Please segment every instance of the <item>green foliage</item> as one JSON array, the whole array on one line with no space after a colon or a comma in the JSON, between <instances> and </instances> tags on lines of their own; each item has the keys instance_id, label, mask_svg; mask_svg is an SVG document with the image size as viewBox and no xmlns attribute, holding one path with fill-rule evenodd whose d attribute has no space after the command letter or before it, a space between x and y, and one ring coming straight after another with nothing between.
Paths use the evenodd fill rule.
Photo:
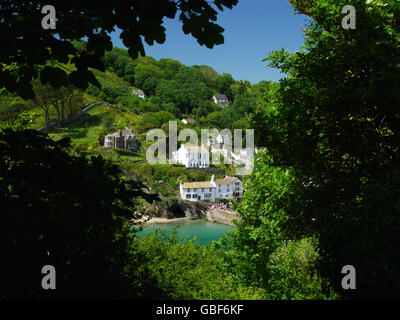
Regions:
<instances>
[{"instance_id":1,"label":"green foliage","mask_svg":"<svg viewBox=\"0 0 400 320\"><path fill-rule=\"evenodd\" d=\"M86 88L88 83L97 84L96 78L88 68L94 68L101 71L105 70L103 58L106 50L111 50L112 46L111 39L108 34L117 26L122 30L120 37L127 48L131 58L136 58L138 54L145 55L142 37L150 46L155 42L162 44L165 40L165 29L162 25L165 17L173 19L178 13L185 34L191 34L200 44L211 48L215 45L223 43L224 39L221 33L225 30L215 23L218 11L222 11L224 7L231 8L237 4L237 0L215 0L211 5L205 0L201 0L195 3L181 1L177 2L162 0L156 0L150 7L147 2L135 1L134 5L122 3L97 3L95 7L88 3L81 2L79 7L74 8L66 2L56 0L51 4L57 9L57 30L48 30L44 36L41 24L36 22L42 18L36 2L27 2L11 3L7 1L1 1L1 11L0 20L5 22L0 26L0 33L5 35L4 41L9 44L7 50L3 50L0 54L0 75L4 82L5 87L11 92L16 92L24 98L33 98L34 94L31 83L32 79L37 79L39 75L38 69L42 68L43 72L40 77L43 83L48 83L61 85L68 82L82 89ZM128 69L132 69L128 63L122 71L123 63L115 61L118 73L125 76ZM70 62L77 68L71 72L66 72L59 64L65 64ZM58 66L51 66L45 65L52 60L58 62ZM26 35L19 41L15 41L21 34ZM87 38L87 42L83 44L79 41L83 38ZM107 57L106 63L113 61L113 57ZM15 12L30 13L16 16ZM38 38L46 41L36 41ZM73 44L69 42L75 40Z\"/></svg>"},{"instance_id":2,"label":"green foliage","mask_svg":"<svg viewBox=\"0 0 400 320\"><path fill-rule=\"evenodd\" d=\"M160 79L164 76L162 72L156 65L152 64L138 64L135 68L135 85L142 89L146 95L153 95L158 84Z\"/></svg>"},{"instance_id":3,"label":"green foliage","mask_svg":"<svg viewBox=\"0 0 400 320\"><path fill-rule=\"evenodd\" d=\"M317 266L319 259L318 247L315 239L303 238L295 228L289 210L296 206L298 198L292 190L293 178L291 171L276 167L265 155L257 158L255 168L244 188L247 190L241 203L235 206L241 219L235 231L227 235L221 242L225 247L229 248L226 259L227 263L242 284L264 288L266 292L265 299L324 299L337 297L331 292L326 292L327 282L318 275ZM290 240L300 238L295 241Z\"/></svg>"},{"instance_id":4,"label":"green foliage","mask_svg":"<svg viewBox=\"0 0 400 320\"><path fill-rule=\"evenodd\" d=\"M0 230L3 261L0 267L0 295L4 298L27 298L31 299L46 298L120 298L129 296L129 289L126 284L130 276L124 273L125 267L131 257L128 250L129 237L126 222L132 215L133 199L140 194L133 183L121 179L119 167L108 164L100 157L88 159L68 155L69 139L63 139L56 142L34 130L16 131L8 129L0 132L1 165L0 170L1 187L0 198L2 205ZM43 265L55 265L57 272L57 290L43 290L40 285L42 275L40 271Z\"/></svg>"},{"instance_id":5,"label":"green foliage","mask_svg":"<svg viewBox=\"0 0 400 320\"><path fill-rule=\"evenodd\" d=\"M324 293L326 285L318 275L317 270L317 265L319 261L318 245L316 240L312 238L303 238L296 241L289 241L285 242L270 255L268 264L266 266L269 272L269 276L267 294L268 299L295 300L338 298L338 296L331 291L328 296Z\"/></svg>"},{"instance_id":6,"label":"green foliage","mask_svg":"<svg viewBox=\"0 0 400 320\"><path fill-rule=\"evenodd\" d=\"M286 194L296 194L299 201L287 200L285 212L290 213L291 220L283 230L296 229L307 234L318 234L321 256L320 271L345 298L379 298L399 296L400 280L396 267L400 259L398 247L400 224L398 193L399 189L399 133L398 129L400 96L398 89L399 77L398 67L400 63L398 16L400 5L399 1L389 0L383 5L378 1L355 0L351 3L357 8L357 24L363 26L354 30L344 30L341 26L341 8L349 2L326 0L315 2L292 0L298 11L308 14L313 20L306 32L306 42L303 50L292 54L283 50L272 53L268 59L271 67L277 67L290 76L281 81L273 107L269 96L264 111L260 111L254 116L252 125L258 130L263 130L263 136L258 139L259 145L265 146L274 160L274 164L283 168L292 168L293 184ZM357 271L357 290L341 290L341 267L348 264L354 265Z\"/></svg>"},{"instance_id":7,"label":"green foliage","mask_svg":"<svg viewBox=\"0 0 400 320\"><path fill-rule=\"evenodd\" d=\"M214 88L221 94L225 94L229 100L233 100L233 95L231 89L231 84L232 86L235 82L231 75L227 73L223 73L223 74L218 76L214 83Z\"/></svg>"},{"instance_id":8,"label":"green foliage","mask_svg":"<svg viewBox=\"0 0 400 320\"><path fill-rule=\"evenodd\" d=\"M167 123L168 123L168 121L176 120L174 116L171 114L165 111L161 111L159 112L149 112L144 115L143 120L148 123L155 128L160 128L162 124Z\"/></svg>"},{"instance_id":9,"label":"green foliage","mask_svg":"<svg viewBox=\"0 0 400 320\"><path fill-rule=\"evenodd\" d=\"M214 87L214 83L217 79L219 75L218 74L212 67L204 65L203 65L199 67L209 87Z\"/></svg>"},{"instance_id":10,"label":"green foliage","mask_svg":"<svg viewBox=\"0 0 400 320\"><path fill-rule=\"evenodd\" d=\"M182 65L179 61L171 59L165 58L164 59L160 59L157 63L157 66L161 69L163 74L164 74L165 79L170 80L174 79L177 71Z\"/></svg>"},{"instance_id":11,"label":"green foliage","mask_svg":"<svg viewBox=\"0 0 400 320\"><path fill-rule=\"evenodd\" d=\"M167 103L173 102L181 111L181 113L189 114L195 108L203 101L211 99L212 92L203 81L189 82L193 80L185 79L185 76L190 76L190 73L185 75L181 74L182 78L181 79L167 80L163 79L157 86L156 92L155 94L163 101ZM194 78L193 81L196 81L196 74L197 73L193 73ZM199 77L198 73L197 77Z\"/></svg>"},{"instance_id":12,"label":"green foliage","mask_svg":"<svg viewBox=\"0 0 400 320\"><path fill-rule=\"evenodd\" d=\"M169 238L160 230L154 234L149 234L144 237L136 237L134 244L136 255L143 256L147 264L141 266L140 270L136 271L137 277L141 277L141 272L145 273L147 278L155 279L159 287L160 291L153 293L152 298L157 299L164 297L175 300L190 299L201 299L205 300L226 299L261 299L263 295L263 291L259 289L251 287L246 287L239 284L229 275L229 271L223 261L223 256L225 252L212 246L201 246L194 242L194 240L189 241L177 238L174 232Z\"/></svg>"},{"instance_id":13,"label":"green foliage","mask_svg":"<svg viewBox=\"0 0 400 320\"><path fill-rule=\"evenodd\" d=\"M21 121L21 115L23 118L23 114L29 113L33 111L33 106L27 103L22 99L3 90L3 92L0 92L0 122L4 127L4 125L13 126L22 124ZM33 118L35 115L32 113Z\"/></svg>"}]
</instances>

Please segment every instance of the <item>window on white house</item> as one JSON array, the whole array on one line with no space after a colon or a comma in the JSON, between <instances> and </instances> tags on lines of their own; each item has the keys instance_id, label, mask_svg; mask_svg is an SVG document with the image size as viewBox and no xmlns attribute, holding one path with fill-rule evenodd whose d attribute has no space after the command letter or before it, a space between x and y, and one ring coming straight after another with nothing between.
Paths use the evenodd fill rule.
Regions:
<instances>
[{"instance_id":1,"label":"window on white house","mask_svg":"<svg viewBox=\"0 0 400 320\"><path fill-rule=\"evenodd\" d=\"M191 195L190 194L186 194L186 199L190 199L191 197Z\"/></svg>"}]
</instances>

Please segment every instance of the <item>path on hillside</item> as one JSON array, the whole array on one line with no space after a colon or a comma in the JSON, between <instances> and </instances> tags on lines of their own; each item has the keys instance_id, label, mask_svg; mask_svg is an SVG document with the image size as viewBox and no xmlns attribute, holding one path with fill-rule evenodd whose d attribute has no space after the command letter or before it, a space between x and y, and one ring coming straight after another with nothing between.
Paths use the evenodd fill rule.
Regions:
<instances>
[{"instance_id":1,"label":"path on hillside","mask_svg":"<svg viewBox=\"0 0 400 320\"><path fill-rule=\"evenodd\" d=\"M89 111L95 107L106 104L109 104L106 102L95 102L76 114L68 118L64 119L64 124L68 124L74 121L84 114L85 114ZM45 126L38 129L36 129L40 132L47 132L45 131L57 125L57 122L58 121L50 123L47 127Z\"/></svg>"}]
</instances>

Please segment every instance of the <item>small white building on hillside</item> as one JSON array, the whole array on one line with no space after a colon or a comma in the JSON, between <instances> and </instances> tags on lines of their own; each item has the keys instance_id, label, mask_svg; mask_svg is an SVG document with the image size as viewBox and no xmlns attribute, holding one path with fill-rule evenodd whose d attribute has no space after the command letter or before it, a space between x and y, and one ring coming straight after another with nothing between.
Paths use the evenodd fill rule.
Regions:
<instances>
[{"instance_id":1,"label":"small white building on hillside","mask_svg":"<svg viewBox=\"0 0 400 320\"><path fill-rule=\"evenodd\" d=\"M173 152L172 157L175 162L183 164L187 168L208 168L210 165L210 156L208 150L202 146L194 146L183 144L181 146L177 151Z\"/></svg>"},{"instance_id":2,"label":"small white building on hillside","mask_svg":"<svg viewBox=\"0 0 400 320\"><path fill-rule=\"evenodd\" d=\"M221 107L224 107L229 105L229 102L226 96L227 95L213 95L212 100L213 98L213 101Z\"/></svg>"},{"instance_id":3,"label":"small white building on hillside","mask_svg":"<svg viewBox=\"0 0 400 320\"><path fill-rule=\"evenodd\" d=\"M145 95L143 91L141 90L133 90L133 94L134 94L143 99L145 99Z\"/></svg>"},{"instance_id":4,"label":"small white building on hillside","mask_svg":"<svg viewBox=\"0 0 400 320\"><path fill-rule=\"evenodd\" d=\"M193 119L189 118L183 118L181 121L185 124L195 125L196 123L197 122Z\"/></svg>"},{"instance_id":5,"label":"small white building on hillside","mask_svg":"<svg viewBox=\"0 0 400 320\"><path fill-rule=\"evenodd\" d=\"M223 179L219 179L215 180L213 175L210 181L198 182L185 182L180 184L180 194L182 199L192 201L209 201L214 202L218 199L224 199L243 198L243 185L242 181L235 177L231 177L227 176Z\"/></svg>"}]
</instances>

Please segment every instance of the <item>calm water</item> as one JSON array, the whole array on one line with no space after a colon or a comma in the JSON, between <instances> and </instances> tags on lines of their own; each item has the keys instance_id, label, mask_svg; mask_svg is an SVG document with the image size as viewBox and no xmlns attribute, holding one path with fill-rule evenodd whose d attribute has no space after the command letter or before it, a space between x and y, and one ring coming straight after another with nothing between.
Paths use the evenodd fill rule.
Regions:
<instances>
[{"instance_id":1,"label":"calm water","mask_svg":"<svg viewBox=\"0 0 400 320\"><path fill-rule=\"evenodd\" d=\"M203 220L196 220L192 221L178 222L173 223L161 224L152 224L144 227L144 228L141 232L137 233L138 236L142 236L155 231L155 229L161 229L165 231L169 235L178 224L180 227L178 232L178 236L182 238L188 237L190 239L196 237L196 241L201 245L208 244L212 243L213 240L218 240L221 236L234 229L234 227L228 225L211 222Z\"/></svg>"}]
</instances>

